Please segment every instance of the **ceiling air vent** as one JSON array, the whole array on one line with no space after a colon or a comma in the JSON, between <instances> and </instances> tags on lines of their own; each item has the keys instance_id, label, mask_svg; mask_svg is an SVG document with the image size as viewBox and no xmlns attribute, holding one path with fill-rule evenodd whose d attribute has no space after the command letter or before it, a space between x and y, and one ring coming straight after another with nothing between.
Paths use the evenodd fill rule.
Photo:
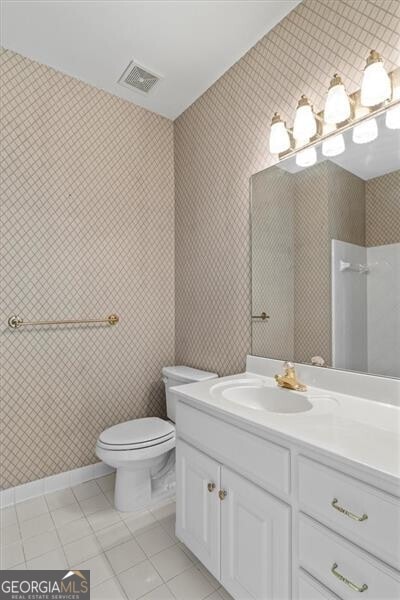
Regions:
<instances>
[{"instance_id":1,"label":"ceiling air vent","mask_svg":"<svg viewBox=\"0 0 400 600\"><path fill-rule=\"evenodd\" d=\"M160 76L150 72L137 64L133 61L131 61L118 81L119 84L127 88L146 94L148 94L160 79Z\"/></svg>"}]
</instances>

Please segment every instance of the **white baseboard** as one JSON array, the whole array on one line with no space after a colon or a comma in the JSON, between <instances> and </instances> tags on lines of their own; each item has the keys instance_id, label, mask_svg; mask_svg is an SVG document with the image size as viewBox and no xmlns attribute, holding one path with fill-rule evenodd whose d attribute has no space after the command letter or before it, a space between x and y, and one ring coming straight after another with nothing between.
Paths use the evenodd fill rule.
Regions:
<instances>
[{"instance_id":1,"label":"white baseboard","mask_svg":"<svg viewBox=\"0 0 400 600\"><path fill-rule=\"evenodd\" d=\"M0 491L0 508L4 508L11 505L45 494L75 486L81 483L104 476L115 470L101 461L95 464L86 466L54 475Z\"/></svg>"}]
</instances>

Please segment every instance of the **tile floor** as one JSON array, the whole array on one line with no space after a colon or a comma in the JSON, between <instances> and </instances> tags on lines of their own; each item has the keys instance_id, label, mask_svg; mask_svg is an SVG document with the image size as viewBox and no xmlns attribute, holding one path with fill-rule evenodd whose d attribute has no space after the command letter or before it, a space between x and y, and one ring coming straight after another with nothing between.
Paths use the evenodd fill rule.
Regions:
<instances>
[{"instance_id":1,"label":"tile floor","mask_svg":"<svg viewBox=\"0 0 400 600\"><path fill-rule=\"evenodd\" d=\"M228 600L230 597L214 578L174 535L175 519L175 503L171 502L149 510L133 513L119 513L113 507L114 474L85 483L76 487L52 493L0 510L1 568L22 569L91 569L91 600L205 600Z\"/></svg>"}]
</instances>

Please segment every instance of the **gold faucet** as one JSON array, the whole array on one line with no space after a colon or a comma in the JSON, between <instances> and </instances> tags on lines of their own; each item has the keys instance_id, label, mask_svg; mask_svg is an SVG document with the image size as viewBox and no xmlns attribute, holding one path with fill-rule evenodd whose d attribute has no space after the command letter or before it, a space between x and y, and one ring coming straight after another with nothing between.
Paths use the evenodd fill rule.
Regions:
<instances>
[{"instance_id":1,"label":"gold faucet","mask_svg":"<svg viewBox=\"0 0 400 600\"><path fill-rule=\"evenodd\" d=\"M307 391L307 386L299 382L297 378L294 364L290 362L284 362L283 366L284 368L284 375L275 375L275 379L278 385L278 386L289 389L297 391Z\"/></svg>"}]
</instances>

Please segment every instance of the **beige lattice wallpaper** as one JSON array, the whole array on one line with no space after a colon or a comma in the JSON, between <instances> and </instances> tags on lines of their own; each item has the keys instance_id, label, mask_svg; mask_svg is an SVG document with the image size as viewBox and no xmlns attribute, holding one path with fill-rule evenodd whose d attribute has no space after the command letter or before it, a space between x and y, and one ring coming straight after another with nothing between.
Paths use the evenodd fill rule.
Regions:
<instances>
[{"instance_id":1,"label":"beige lattice wallpaper","mask_svg":"<svg viewBox=\"0 0 400 600\"><path fill-rule=\"evenodd\" d=\"M365 182L356 176L330 161L326 160L319 164L291 175L277 166L257 173L251 180L252 264L252 296L253 314L259 314L264 310L271 316L268 322L252 321L252 352L257 355L309 363L312 356L320 355L331 365L331 240L335 239L361 245L365 245Z\"/></svg>"},{"instance_id":2,"label":"beige lattice wallpaper","mask_svg":"<svg viewBox=\"0 0 400 600\"><path fill-rule=\"evenodd\" d=\"M2 178L1 183L1 293L0 305L1 413L0 455L1 487L8 487L94 462L94 445L100 430L128 418L163 414L165 405L161 379L161 366L174 361L174 218L173 123L163 118L9 51L1 53ZM114 310L122 318L118 326L67 327L9 330L5 322L15 312L25 319L37 319L105 316Z\"/></svg>"},{"instance_id":3,"label":"beige lattice wallpaper","mask_svg":"<svg viewBox=\"0 0 400 600\"><path fill-rule=\"evenodd\" d=\"M365 236L365 184L363 180L330 161L326 160L312 168L304 170L296 176L295 223L295 326L294 330L295 344L294 360L309 363L314 355L322 356L327 364L331 364L331 240L335 239L356 244L364 244Z\"/></svg>"},{"instance_id":4,"label":"beige lattice wallpaper","mask_svg":"<svg viewBox=\"0 0 400 600\"><path fill-rule=\"evenodd\" d=\"M254 318L252 325L252 352L257 355L287 360L294 360L295 348L294 330L295 308L295 289L294 285L295 263L295 225L294 203L296 177L280 168L273 167L256 174L251 180L251 262L252 284L252 314L256 316L266 311L269 317L268 321Z\"/></svg>"},{"instance_id":5,"label":"beige lattice wallpaper","mask_svg":"<svg viewBox=\"0 0 400 600\"><path fill-rule=\"evenodd\" d=\"M306 93L319 111L323 106L324 96L332 74L337 71L343 75L350 93L359 88L362 68L370 48L375 48L382 53L390 70L400 65L400 3L396 0L305 0L225 74L175 122L176 242L176 360L200 367L218 370L221 375L244 369L245 356L250 350L250 302L249 177L274 162L268 151L268 132L272 113L277 110L291 123L299 95Z\"/></svg>"},{"instance_id":6,"label":"beige lattice wallpaper","mask_svg":"<svg viewBox=\"0 0 400 600\"><path fill-rule=\"evenodd\" d=\"M367 246L373 246L400 243L400 170L369 180L366 185L366 232Z\"/></svg>"}]
</instances>

